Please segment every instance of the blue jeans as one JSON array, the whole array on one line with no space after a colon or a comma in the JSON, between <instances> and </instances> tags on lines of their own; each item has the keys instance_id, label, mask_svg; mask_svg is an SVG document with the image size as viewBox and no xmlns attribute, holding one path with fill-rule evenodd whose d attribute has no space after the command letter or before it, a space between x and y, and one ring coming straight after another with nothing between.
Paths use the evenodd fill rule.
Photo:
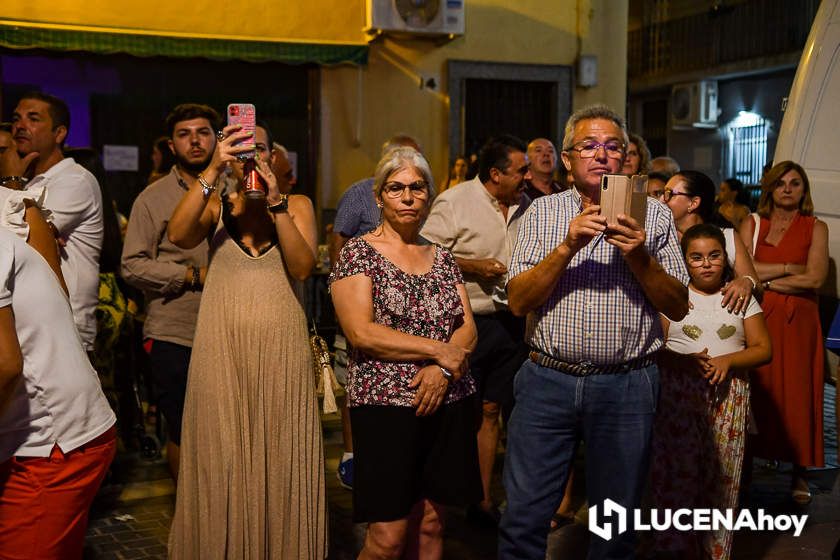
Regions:
<instances>
[{"instance_id":1,"label":"blue jeans","mask_svg":"<svg viewBox=\"0 0 840 560\"><path fill-rule=\"evenodd\" d=\"M578 442L582 440L586 443L585 473L588 503L602 508L604 500L608 497L629 510L640 506L641 495L648 468L651 434L659 388L659 373L656 365L618 374L577 377L544 367L527 360L520 369L514 381L515 404L508 428L508 440L503 478L508 504L499 529L499 559L544 559L551 517L561 502ZM631 559L635 557L635 536L632 529L607 541L591 533L588 559Z\"/></svg>"}]
</instances>

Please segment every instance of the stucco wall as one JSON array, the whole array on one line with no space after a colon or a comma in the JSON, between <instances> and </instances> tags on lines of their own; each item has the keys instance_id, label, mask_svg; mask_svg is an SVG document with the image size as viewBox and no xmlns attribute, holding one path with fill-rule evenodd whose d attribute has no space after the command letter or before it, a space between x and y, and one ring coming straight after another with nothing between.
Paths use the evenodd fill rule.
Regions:
<instances>
[{"instance_id":1,"label":"stucco wall","mask_svg":"<svg viewBox=\"0 0 840 560\"><path fill-rule=\"evenodd\" d=\"M269 2L265 0L194 0L189 3L175 0L149 0L122 2L110 0L29 0L4 2L0 8L0 19L32 24L46 24L67 28L119 32L268 41L290 41L328 43L364 43L364 0L318 0L314 1L276 0Z\"/></svg>"},{"instance_id":2,"label":"stucco wall","mask_svg":"<svg viewBox=\"0 0 840 560\"><path fill-rule=\"evenodd\" d=\"M321 90L322 94L321 149L319 169L321 202L324 207L334 207L343 191L354 181L372 174L382 142L394 133L405 132L419 138L437 178L444 176L448 164L447 123L449 104L446 88L446 61L452 59L531 64L573 64L578 54L578 29L580 33L580 53L598 55L599 85L588 90L576 88L573 95L573 108L602 101L624 114L626 94L626 46L627 0L520 0L515 3L499 0L465 0L466 31L464 36L445 44L420 39L380 38L372 44L368 66L364 68L337 67L322 69ZM420 76L436 78L437 90L419 89ZM499 111L514 111L513 107L499 107Z\"/></svg>"}]
</instances>

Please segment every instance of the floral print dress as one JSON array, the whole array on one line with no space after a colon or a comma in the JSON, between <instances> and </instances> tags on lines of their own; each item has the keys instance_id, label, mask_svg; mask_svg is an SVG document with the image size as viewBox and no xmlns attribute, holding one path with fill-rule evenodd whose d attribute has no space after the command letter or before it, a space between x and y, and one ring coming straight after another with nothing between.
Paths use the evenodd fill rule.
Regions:
<instances>
[{"instance_id":1,"label":"floral print dress","mask_svg":"<svg viewBox=\"0 0 840 560\"><path fill-rule=\"evenodd\" d=\"M428 273L418 275L406 273L384 257L362 237L356 237L346 243L330 276L330 283L357 274L364 274L371 279L375 322L405 333L446 342L463 322L464 310L457 286L463 283L462 275L451 253L440 246L435 246L435 259ZM429 363L420 361L383 361L354 349L350 353L347 388L349 406L372 405L384 405L412 407L416 389L409 388L409 384L418 371ZM448 404L470 396L476 389L474 379L468 374L450 385L443 403Z\"/></svg>"},{"instance_id":2,"label":"floral print dress","mask_svg":"<svg viewBox=\"0 0 840 560\"><path fill-rule=\"evenodd\" d=\"M748 372L733 370L723 383L712 385L705 379L692 373L663 368L660 377L660 398L654 428L652 444L651 488L654 507L658 509L701 508L724 509L737 507L749 407L750 386ZM721 307L722 294L705 295L689 289L692 307L682 321L670 323L666 344L668 349L681 354L697 353L707 348L709 356L716 357L745 349L743 318ZM730 558L732 533L723 529L712 531L678 531L673 528L653 533L657 551L702 551L702 557L716 560ZM753 297L744 316L749 317L762 311L759 305Z\"/></svg>"}]
</instances>

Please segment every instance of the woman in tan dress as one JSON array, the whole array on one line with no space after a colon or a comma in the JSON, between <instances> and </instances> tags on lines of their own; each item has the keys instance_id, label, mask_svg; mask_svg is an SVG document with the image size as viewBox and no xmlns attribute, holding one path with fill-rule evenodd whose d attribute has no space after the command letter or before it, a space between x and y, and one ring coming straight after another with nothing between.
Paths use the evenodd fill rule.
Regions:
<instances>
[{"instance_id":1,"label":"woman in tan dress","mask_svg":"<svg viewBox=\"0 0 840 560\"><path fill-rule=\"evenodd\" d=\"M210 261L200 309L191 360L182 429L181 459L176 508L169 541L170 558L317 559L325 558L327 531L323 447L306 322L295 280L305 280L315 264L316 229L312 204L305 196L281 194L268 164L270 141L266 129L257 127L256 139L259 173L268 185L266 198L250 198L242 190L242 165L235 157L247 149L234 144L249 136L235 127L226 127L209 166L189 188L172 216L167 233L174 244L190 248L209 235L211 239ZM240 179L240 190L220 198L212 186L229 164Z\"/></svg>"}]
</instances>

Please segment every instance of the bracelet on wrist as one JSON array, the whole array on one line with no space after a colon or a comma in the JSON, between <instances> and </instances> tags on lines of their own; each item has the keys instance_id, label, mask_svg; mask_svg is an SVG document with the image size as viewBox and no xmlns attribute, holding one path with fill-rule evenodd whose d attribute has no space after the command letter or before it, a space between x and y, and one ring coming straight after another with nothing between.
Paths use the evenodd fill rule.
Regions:
<instances>
[{"instance_id":1,"label":"bracelet on wrist","mask_svg":"<svg viewBox=\"0 0 840 560\"><path fill-rule=\"evenodd\" d=\"M757 284L758 286L756 279L754 278L750 275L746 275L742 277L747 279L751 282L752 286L752 290L755 291L757 288Z\"/></svg>"},{"instance_id":2,"label":"bracelet on wrist","mask_svg":"<svg viewBox=\"0 0 840 560\"><path fill-rule=\"evenodd\" d=\"M280 213L288 211L288 195L281 193L279 202L267 206L268 211L272 213Z\"/></svg>"},{"instance_id":3,"label":"bracelet on wrist","mask_svg":"<svg viewBox=\"0 0 840 560\"><path fill-rule=\"evenodd\" d=\"M205 199L209 197L216 189L216 185L211 185L203 176L202 174L198 174L197 179L202 188L202 192Z\"/></svg>"},{"instance_id":4,"label":"bracelet on wrist","mask_svg":"<svg viewBox=\"0 0 840 560\"><path fill-rule=\"evenodd\" d=\"M451 372L444 368L440 366L439 365L439 369L440 369L443 376L447 381L451 382L454 380L454 376Z\"/></svg>"}]
</instances>

